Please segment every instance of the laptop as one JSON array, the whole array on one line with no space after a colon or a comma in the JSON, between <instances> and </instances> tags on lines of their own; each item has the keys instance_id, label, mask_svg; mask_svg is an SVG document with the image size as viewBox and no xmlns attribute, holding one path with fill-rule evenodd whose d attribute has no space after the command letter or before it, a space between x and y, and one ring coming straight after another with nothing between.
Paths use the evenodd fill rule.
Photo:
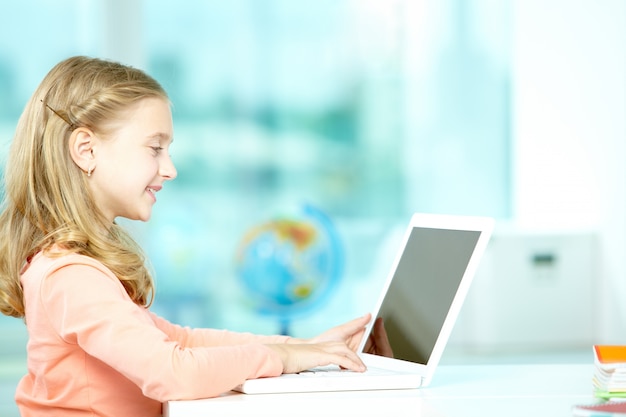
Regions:
<instances>
[{"instance_id":1,"label":"laptop","mask_svg":"<svg viewBox=\"0 0 626 417\"><path fill-rule=\"evenodd\" d=\"M371 310L373 317L383 317L385 327L393 353L393 358L378 356L362 352L367 338L362 341L358 351L367 368L365 372L342 370L335 366L321 367L293 374L247 380L234 390L249 394L397 389L412 389L428 386L437 367L492 231L494 223L492 218L482 217L416 213L411 218L393 262L376 301ZM365 334L369 335L374 319L368 325Z\"/></svg>"}]
</instances>

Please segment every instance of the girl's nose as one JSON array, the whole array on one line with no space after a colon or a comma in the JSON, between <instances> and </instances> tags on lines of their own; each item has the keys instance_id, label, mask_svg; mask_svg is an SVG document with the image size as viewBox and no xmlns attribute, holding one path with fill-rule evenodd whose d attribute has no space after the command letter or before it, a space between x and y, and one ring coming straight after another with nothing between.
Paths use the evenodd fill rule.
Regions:
<instances>
[{"instance_id":1,"label":"girl's nose","mask_svg":"<svg viewBox=\"0 0 626 417\"><path fill-rule=\"evenodd\" d=\"M168 154L164 159L160 166L160 175L164 177L165 179L169 180L173 180L177 175L177 171L171 158Z\"/></svg>"}]
</instances>

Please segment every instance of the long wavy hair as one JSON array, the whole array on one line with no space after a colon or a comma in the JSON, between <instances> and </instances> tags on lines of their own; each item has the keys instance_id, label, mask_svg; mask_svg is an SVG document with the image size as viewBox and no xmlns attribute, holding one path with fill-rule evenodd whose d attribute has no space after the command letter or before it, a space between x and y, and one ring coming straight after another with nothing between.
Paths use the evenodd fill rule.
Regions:
<instances>
[{"instance_id":1,"label":"long wavy hair","mask_svg":"<svg viewBox=\"0 0 626 417\"><path fill-rule=\"evenodd\" d=\"M140 70L114 62L79 56L64 60L51 69L28 102L19 120L6 164L4 180L4 193L0 217L0 313L15 317L24 317L23 293L20 283L20 273L28 259L41 251L45 252L54 247L54 253L78 253L94 258L110 269L119 279L134 302L149 307L154 295L154 285L143 253L131 236L118 225L106 220L95 204L86 181L85 174L71 159L68 139L75 127L87 127L97 134L107 135L110 122L119 119L130 106L142 99L155 97L167 100L167 94L158 82Z\"/></svg>"}]
</instances>

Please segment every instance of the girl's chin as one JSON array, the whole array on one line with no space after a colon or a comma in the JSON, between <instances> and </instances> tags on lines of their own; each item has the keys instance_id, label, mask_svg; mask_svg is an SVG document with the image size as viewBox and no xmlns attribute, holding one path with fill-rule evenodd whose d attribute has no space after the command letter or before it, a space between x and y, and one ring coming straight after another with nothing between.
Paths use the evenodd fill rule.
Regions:
<instances>
[{"instance_id":1,"label":"girl's chin","mask_svg":"<svg viewBox=\"0 0 626 417\"><path fill-rule=\"evenodd\" d=\"M146 214L148 215L143 215L137 218L137 220L144 222L148 222L149 221L151 217L151 213Z\"/></svg>"},{"instance_id":2,"label":"girl's chin","mask_svg":"<svg viewBox=\"0 0 626 417\"><path fill-rule=\"evenodd\" d=\"M146 213L141 213L136 215L130 216L126 216L122 215L118 216L127 220L135 221L139 221L146 222L150 220L152 212L150 211Z\"/></svg>"}]
</instances>

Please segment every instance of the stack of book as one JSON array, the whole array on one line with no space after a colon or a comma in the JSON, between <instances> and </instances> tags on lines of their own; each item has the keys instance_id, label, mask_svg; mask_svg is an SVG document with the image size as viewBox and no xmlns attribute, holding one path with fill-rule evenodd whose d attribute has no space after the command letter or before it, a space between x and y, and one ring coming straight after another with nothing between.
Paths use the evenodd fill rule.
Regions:
<instances>
[{"instance_id":1,"label":"stack of book","mask_svg":"<svg viewBox=\"0 0 626 417\"><path fill-rule=\"evenodd\" d=\"M626 401L610 401L594 404L573 406L573 416L578 417L613 417L626 416Z\"/></svg>"},{"instance_id":2,"label":"stack of book","mask_svg":"<svg viewBox=\"0 0 626 417\"><path fill-rule=\"evenodd\" d=\"M608 345L593 345L594 355L594 361L595 369L593 377L593 384L595 396L606 399L615 398L626 398L626 346Z\"/></svg>"}]
</instances>

